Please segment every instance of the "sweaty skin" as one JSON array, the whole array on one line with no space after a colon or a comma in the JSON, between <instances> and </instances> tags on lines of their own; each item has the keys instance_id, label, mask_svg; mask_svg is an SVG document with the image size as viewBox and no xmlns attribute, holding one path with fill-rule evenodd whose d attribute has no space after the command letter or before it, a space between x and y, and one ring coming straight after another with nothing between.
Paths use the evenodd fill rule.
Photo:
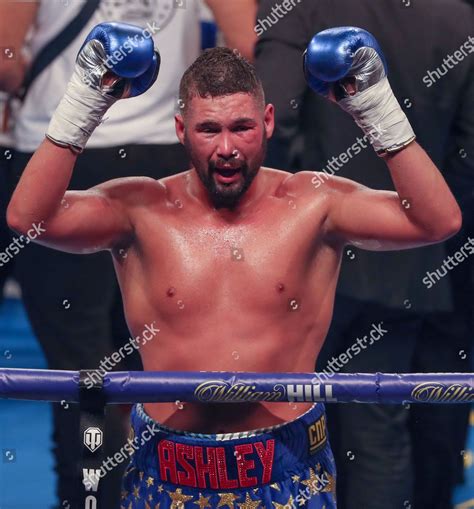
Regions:
<instances>
[{"instance_id":1,"label":"sweaty skin","mask_svg":"<svg viewBox=\"0 0 474 509\"><path fill-rule=\"evenodd\" d=\"M272 105L261 105L253 96L239 93L215 98L193 98L185 113L176 117L176 135L189 151L194 166L188 171L158 181L147 178L129 178L113 180L86 191L67 191L77 156L45 139L25 169L7 210L8 225L19 233L26 233L33 223L44 222L45 232L35 240L42 245L78 254L110 250L121 288L128 325L133 336L140 336L148 324L161 330L139 350L146 370L292 372L312 372L330 323L341 255L348 242L370 250L404 249L439 242L460 230L461 213L440 172L416 142L386 159L397 192L375 191L340 177L322 178L323 184L314 186L314 173L305 171L295 174L262 167L266 141L273 133L274 114ZM146 411L158 421L175 428L204 433L241 431L269 426L296 418L311 404L261 403L225 404L145 404ZM215 206L208 189L210 178L221 194L238 193L245 181L251 182L235 207ZM219 183L214 169L227 165L242 167L234 183Z\"/></svg>"},{"instance_id":2,"label":"sweaty skin","mask_svg":"<svg viewBox=\"0 0 474 509\"><path fill-rule=\"evenodd\" d=\"M236 219L226 220L210 210L194 197L192 189L198 184L194 170L161 181L166 190L164 198L160 184L150 180L143 183L148 203L135 211L132 220L137 226L137 241L126 251L127 257L114 253L114 262L122 291L128 324L133 335L140 335L144 325L156 319L160 332L140 349L145 370L207 370L274 372L311 372L329 326L340 259L340 247L330 246L319 232L327 211L324 192L316 199L308 193L295 196L288 181L290 174L262 167L253 183L259 199ZM173 427L212 432L251 429L294 418L310 405L306 404L272 403L204 406L185 403L181 410L174 404L146 404L146 409L152 417Z\"/></svg>"}]
</instances>

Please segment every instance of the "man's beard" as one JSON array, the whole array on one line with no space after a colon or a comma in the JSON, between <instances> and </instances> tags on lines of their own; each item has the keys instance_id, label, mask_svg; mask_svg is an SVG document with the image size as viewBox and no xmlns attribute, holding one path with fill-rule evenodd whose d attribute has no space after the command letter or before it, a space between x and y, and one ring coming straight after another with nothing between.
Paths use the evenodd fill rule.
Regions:
<instances>
[{"instance_id":1,"label":"man's beard","mask_svg":"<svg viewBox=\"0 0 474 509\"><path fill-rule=\"evenodd\" d=\"M241 175L236 181L228 184L218 182L215 177L217 171L216 162L212 161L208 164L207 168L198 161L186 136L184 140L184 145L193 166L194 166L201 181L208 192L210 200L216 209L225 208L232 209L236 207L241 199L252 183L257 173L265 158L267 146L267 141L265 133L262 138L261 150L255 162L250 167L246 161L242 161L238 163L234 160L218 160L217 163L222 165L226 163L230 164L233 169L238 169Z\"/></svg>"}]
</instances>

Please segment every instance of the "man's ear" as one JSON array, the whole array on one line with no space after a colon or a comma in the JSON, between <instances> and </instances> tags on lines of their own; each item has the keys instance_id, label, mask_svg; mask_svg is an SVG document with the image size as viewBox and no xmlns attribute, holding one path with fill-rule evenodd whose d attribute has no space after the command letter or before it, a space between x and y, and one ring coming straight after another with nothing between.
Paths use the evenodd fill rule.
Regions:
<instances>
[{"instance_id":1,"label":"man's ear","mask_svg":"<svg viewBox=\"0 0 474 509\"><path fill-rule=\"evenodd\" d=\"M185 130L185 126L183 116L180 114L176 114L175 117L175 128L177 136L180 142L180 143L184 145Z\"/></svg>"},{"instance_id":2,"label":"man's ear","mask_svg":"<svg viewBox=\"0 0 474 509\"><path fill-rule=\"evenodd\" d=\"M269 104L265 106L264 117L264 126L267 138L268 140L273 134L273 133L275 125L274 108L273 104Z\"/></svg>"}]
</instances>

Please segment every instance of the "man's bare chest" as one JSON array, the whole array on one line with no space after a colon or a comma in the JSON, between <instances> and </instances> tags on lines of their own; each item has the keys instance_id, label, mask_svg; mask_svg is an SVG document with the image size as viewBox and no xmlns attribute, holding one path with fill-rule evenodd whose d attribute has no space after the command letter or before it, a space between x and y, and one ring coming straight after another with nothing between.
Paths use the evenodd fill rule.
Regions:
<instances>
[{"instance_id":1,"label":"man's bare chest","mask_svg":"<svg viewBox=\"0 0 474 509\"><path fill-rule=\"evenodd\" d=\"M265 309L274 308L285 309L297 299L321 243L320 222L313 211L284 210L280 207L263 214L250 215L235 224L221 224L212 218L171 214L167 219L149 216L141 221L137 230L137 246L133 249L134 267L153 295L153 299L161 308L173 313L186 309L190 312L199 310L208 313L210 307L228 312L230 308L241 310L249 306Z\"/></svg>"}]
</instances>

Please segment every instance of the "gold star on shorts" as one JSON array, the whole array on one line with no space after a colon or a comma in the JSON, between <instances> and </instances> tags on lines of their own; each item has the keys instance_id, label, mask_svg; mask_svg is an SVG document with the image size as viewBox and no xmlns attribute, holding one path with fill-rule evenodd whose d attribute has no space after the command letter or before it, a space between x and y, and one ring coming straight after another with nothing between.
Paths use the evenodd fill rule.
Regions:
<instances>
[{"instance_id":1,"label":"gold star on shorts","mask_svg":"<svg viewBox=\"0 0 474 509\"><path fill-rule=\"evenodd\" d=\"M139 487L135 486L134 487L134 491L133 496L134 494L135 499L139 499L140 498L139 491Z\"/></svg>"},{"instance_id":2,"label":"gold star on shorts","mask_svg":"<svg viewBox=\"0 0 474 509\"><path fill-rule=\"evenodd\" d=\"M200 509L210 508L212 506L209 504L209 500L210 496L208 497L204 497L200 492L199 495L199 499L198 501L194 501L193 503L198 505Z\"/></svg>"},{"instance_id":3,"label":"gold star on shorts","mask_svg":"<svg viewBox=\"0 0 474 509\"><path fill-rule=\"evenodd\" d=\"M320 481L316 475L315 471L311 468L309 470L310 474L310 478L300 482L309 488L312 495L313 495L319 492L318 487L318 483L319 485Z\"/></svg>"},{"instance_id":4,"label":"gold star on shorts","mask_svg":"<svg viewBox=\"0 0 474 509\"><path fill-rule=\"evenodd\" d=\"M292 476L292 479L294 483L299 482L300 478L300 476L299 476L295 474L295 475Z\"/></svg>"},{"instance_id":5,"label":"gold star on shorts","mask_svg":"<svg viewBox=\"0 0 474 509\"><path fill-rule=\"evenodd\" d=\"M229 509L233 509L234 507L234 501L239 497L231 493L219 493L220 500L218 506L217 504L217 508L228 506Z\"/></svg>"},{"instance_id":6,"label":"gold star on shorts","mask_svg":"<svg viewBox=\"0 0 474 509\"><path fill-rule=\"evenodd\" d=\"M335 484L335 480L333 476L331 476L328 472L324 472L328 480L328 482L322 491L325 492L330 492L335 493L336 488Z\"/></svg>"},{"instance_id":7,"label":"gold star on shorts","mask_svg":"<svg viewBox=\"0 0 474 509\"><path fill-rule=\"evenodd\" d=\"M152 477L148 477L148 479L146 481L147 486L149 487L154 484L154 479Z\"/></svg>"},{"instance_id":8,"label":"gold star on shorts","mask_svg":"<svg viewBox=\"0 0 474 509\"><path fill-rule=\"evenodd\" d=\"M271 484L270 487L279 491L281 491L280 487L279 487L278 483L274 482L276 483Z\"/></svg>"},{"instance_id":9,"label":"gold star on shorts","mask_svg":"<svg viewBox=\"0 0 474 509\"><path fill-rule=\"evenodd\" d=\"M245 501L241 503L237 503L239 509L260 509L260 502L258 501L253 501L250 497L249 493L247 491L246 493L246 497Z\"/></svg>"},{"instance_id":10,"label":"gold star on shorts","mask_svg":"<svg viewBox=\"0 0 474 509\"><path fill-rule=\"evenodd\" d=\"M168 494L172 500L172 509L179 509L184 508L184 503L190 500L194 497L192 496L183 494L181 488L178 488L173 492L166 490Z\"/></svg>"}]
</instances>

